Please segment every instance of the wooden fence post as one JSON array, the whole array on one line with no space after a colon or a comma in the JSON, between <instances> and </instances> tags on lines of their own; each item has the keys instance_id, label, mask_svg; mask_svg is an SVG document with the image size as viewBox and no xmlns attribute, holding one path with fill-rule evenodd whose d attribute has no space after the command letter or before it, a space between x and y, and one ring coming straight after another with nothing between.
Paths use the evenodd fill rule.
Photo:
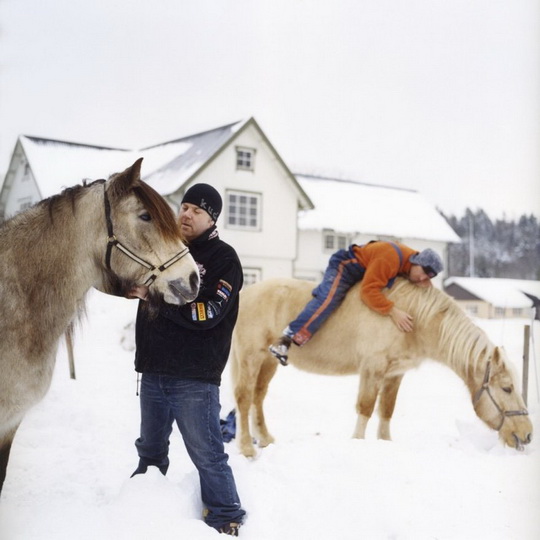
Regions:
<instances>
[{"instance_id":1,"label":"wooden fence post","mask_svg":"<svg viewBox=\"0 0 540 540\"><path fill-rule=\"evenodd\" d=\"M523 355L522 378L522 395L526 406L527 405L528 397L528 391L529 369L529 355L530 333L530 326L525 324L524 331L524 350Z\"/></svg>"},{"instance_id":2,"label":"wooden fence post","mask_svg":"<svg viewBox=\"0 0 540 540\"><path fill-rule=\"evenodd\" d=\"M70 379L76 379L75 366L74 354L73 341L73 336L74 328L72 323L68 328L65 333L66 346L68 357L69 363Z\"/></svg>"}]
</instances>

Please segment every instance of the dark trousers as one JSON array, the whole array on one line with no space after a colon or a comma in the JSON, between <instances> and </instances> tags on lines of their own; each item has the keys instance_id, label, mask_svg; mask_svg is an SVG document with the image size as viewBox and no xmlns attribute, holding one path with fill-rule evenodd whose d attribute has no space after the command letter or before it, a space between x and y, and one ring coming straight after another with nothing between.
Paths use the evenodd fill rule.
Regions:
<instances>
[{"instance_id":1,"label":"dark trousers","mask_svg":"<svg viewBox=\"0 0 540 540\"><path fill-rule=\"evenodd\" d=\"M295 320L291 322L284 332L298 345L302 345L306 343L336 308L340 305L349 289L357 282L363 278L365 270L349 250L342 249L332 255L322 281L312 292L313 298Z\"/></svg>"},{"instance_id":2,"label":"dark trousers","mask_svg":"<svg viewBox=\"0 0 540 540\"><path fill-rule=\"evenodd\" d=\"M202 500L207 510L205 521L211 526L217 528L231 522L242 523L245 512L241 507L232 471L228 463L228 456L224 450L219 417L220 409L219 386L201 381L181 379L162 375L144 373L142 376L140 397L141 413L141 433L135 443L140 460L139 465L134 474L144 473L150 465L156 466L165 474L169 465L168 449L174 421L176 421L189 455L199 472Z\"/></svg>"}]
</instances>

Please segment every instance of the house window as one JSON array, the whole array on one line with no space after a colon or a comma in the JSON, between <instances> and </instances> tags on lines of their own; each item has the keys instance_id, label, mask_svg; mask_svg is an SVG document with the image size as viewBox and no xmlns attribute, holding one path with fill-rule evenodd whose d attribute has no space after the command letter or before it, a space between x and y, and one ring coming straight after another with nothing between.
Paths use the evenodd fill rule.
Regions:
<instances>
[{"instance_id":1,"label":"house window","mask_svg":"<svg viewBox=\"0 0 540 540\"><path fill-rule=\"evenodd\" d=\"M260 194L243 192L237 192L229 191L227 194L227 224L228 228L232 228L252 230L260 230L260 225L261 201L262 197Z\"/></svg>"},{"instance_id":2,"label":"house window","mask_svg":"<svg viewBox=\"0 0 540 540\"><path fill-rule=\"evenodd\" d=\"M520 308L513 308L512 312L514 317L521 317L523 314L523 310Z\"/></svg>"},{"instance_id":3,"label":"house window","mask_svg":"<svg viewBox=\"0 0 540 540\"><path fill-rule=\"evenodd\" d=\"M465 309L466 313L467 313L472 316L477 316L478 314L478 306L473 304L469 304L471 305L466 305Z\"/></svg>"},{"instance_id":4,"label":"house window","mask_svg":"<svg viewBox=\"0 0 540 540\"><path fill-rule=\"evenodd\" d=\"M254 165L255 149L248 148L242 147L236 147L236 165L237 169L243 170L247 170L254 171Z\"/></svg>"},{"instance_id":5,"label":"house window","mask_svg":"<svg viewBox=\"0 0 540 540\"><path fill-rule=\"evenodd\" d=\"M498 317L504 317L506 313L506 311L504 307L496 307L495 310L495 315Z\"/></svg>"},{"instance_id":6,"label":"house window","mask_svg":"<svg viewBox=\"0 0 540 540\"><path fill-rule=\"evenodd\" d=\"M32 205L32 201L31 197L24 197L26 198L19 199L18 204L19 202L19 207L18 211L21 212L31 207Z\"/></svg>"},{"instance_id":7,"label":"house window","mask_svg":"<svg viewBox=\"0 0 540 540\"><path fill-rule=\"evenodd\" d=\"M332 231L333 232L325 232L323 242L324 240L324 251L335 251L341 249L345 249L348 247L347 236L338 234Z\"/></svg>"},{"instance_id":8,"label":"house window","mask_svg":"<svg viewBox=\"0 0 540 540\"><path fill-rule=\"evenodd\" d=\"M26 181L30 180L30 167L28 163L25 163L24 168L24 172L21 181Z\"/></svg>"},{"instance_id":9,"label":"house window","mask_svg":"<svg viewBox=\"0 0 540 540\"><path fill-rule=\"evenodd\" d=\"M253 284L257 283L261 281L262 271L260 268L248 268L244 267L243 270L244 282L243 286L246 287Z\"/></svg>"}]
</instances>

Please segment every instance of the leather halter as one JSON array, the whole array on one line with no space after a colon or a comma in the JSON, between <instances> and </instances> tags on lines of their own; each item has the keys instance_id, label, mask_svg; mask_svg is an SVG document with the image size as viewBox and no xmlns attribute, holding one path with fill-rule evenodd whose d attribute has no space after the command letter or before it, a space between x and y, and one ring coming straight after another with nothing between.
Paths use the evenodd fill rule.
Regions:
<instances>
[{"instance_id":1,"label":"leather halter","mask_svg":"<svg viewBox=\"0 0 540 540\"><path fill-rule=\"evenodd\" d=\"M502 427L506 417L519 416L524 416L529 414L527 409L514 410L508 411L503 410L496 402L489 388L489 382L491 367L491 362L488 360L486 367L484 378L481 388L476 392L473 401L473 405L475 408L483 393L486 392L501 417L500 423L496 430L499 431Z\"/></svg>"},{"instance_id":2,"label":"leather halter","mask_svg":"<svg viewBox=\"0 0 540 540\"><path fill-rule=\"evenodd\" d=\"M152 273L145 282L143 286L149 286L157 279L158 275L179 261L189 253L189 249L186 247L170 259L159 266L154 265L134 253L119 241L114 234L113 225L111 217L111 208L105 185L104 183L104 196L105 216L107 227L108 240L105 260L106 268L114 274L111 265L112 250L114 246L131 259L147 269Z\"/></svg>"}]
</instances>

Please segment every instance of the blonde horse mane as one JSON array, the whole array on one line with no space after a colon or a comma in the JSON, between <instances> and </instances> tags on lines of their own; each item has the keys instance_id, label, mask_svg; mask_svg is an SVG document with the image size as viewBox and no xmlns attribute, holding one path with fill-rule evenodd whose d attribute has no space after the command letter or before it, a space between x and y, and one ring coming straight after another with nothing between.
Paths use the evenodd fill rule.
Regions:
<instances>
[{"instance_id":1,"label":"blonde horse mane","mask_svg":"<svg viewBox=\"0 0 540 540\"><path fill-rule=\"evenodd\" d=\"M398 306L412 314L418 328L429 329L433 324L438 324L438 347L441 355L440 359L456 372L463 374L471 370L475 371L481 359L493 352L495 346L488 338L484 331L477 327L452 298L442 291L434 287L423 290L403 279L399 279L388 295Z\"/></svg>"}]
</instances>

